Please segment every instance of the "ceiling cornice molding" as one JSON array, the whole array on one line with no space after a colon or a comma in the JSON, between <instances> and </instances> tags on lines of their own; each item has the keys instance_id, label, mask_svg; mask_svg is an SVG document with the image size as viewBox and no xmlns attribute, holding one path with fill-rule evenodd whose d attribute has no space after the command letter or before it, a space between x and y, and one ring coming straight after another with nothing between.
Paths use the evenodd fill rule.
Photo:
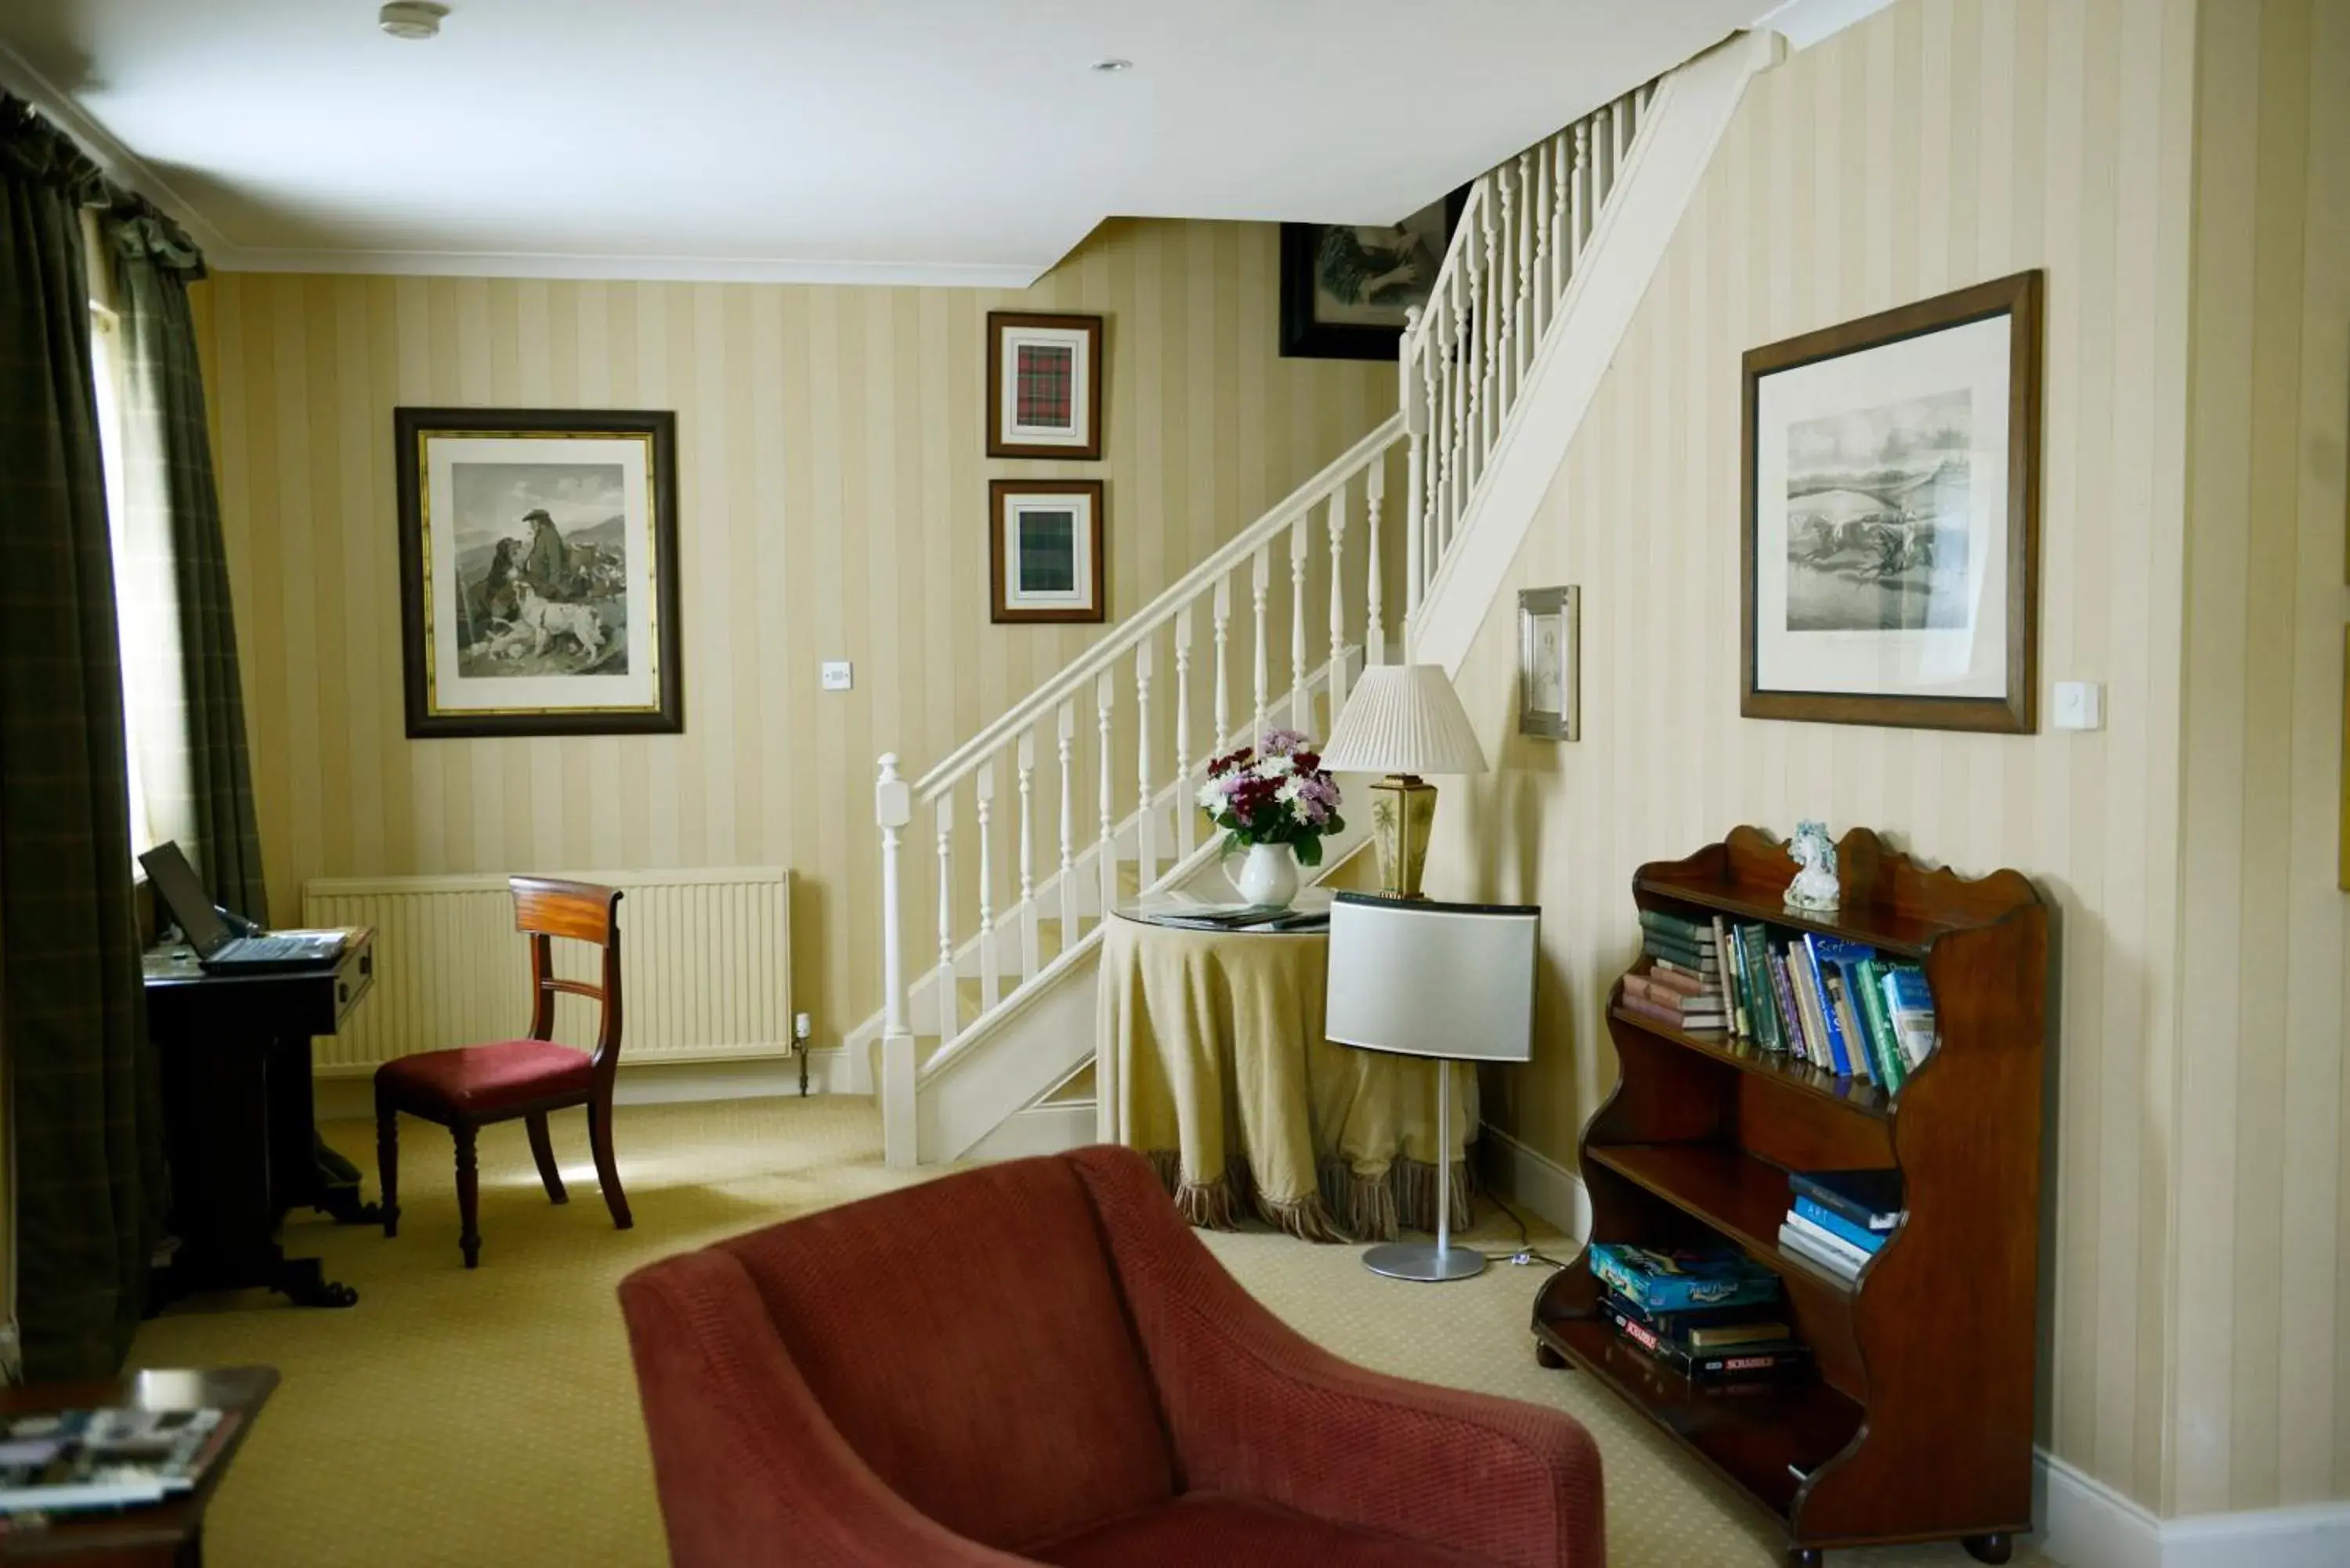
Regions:
<instances>
[{"instance_id":1,"label":"ceiling cornice molding","mask_svg":"<svg viewBox=\"0 0 2350 1568\"><path fill-rule=\"evenodd\" d=\"M130 150L52 84L5 42L0 42L0 86L28 102L77 141L114 182L151 201L180 224L206 254L208 263L216 253L226 254L234 248L221 231Z\"/></svg>"},{"instance_id":2,"label":"ceiling cornice molding","mask_svg":"<svg viewBox=\"0 0 2350 1568\"><path fill-rule=\"evenodd\" d=\"M925 263L650 255L608 255L564 253L484 253L391 250L228 248L206 255L213 271L598 281L743 283L934 286L1012 289L1027 288L1055 265Z\"/></svg>"}]
</instances>

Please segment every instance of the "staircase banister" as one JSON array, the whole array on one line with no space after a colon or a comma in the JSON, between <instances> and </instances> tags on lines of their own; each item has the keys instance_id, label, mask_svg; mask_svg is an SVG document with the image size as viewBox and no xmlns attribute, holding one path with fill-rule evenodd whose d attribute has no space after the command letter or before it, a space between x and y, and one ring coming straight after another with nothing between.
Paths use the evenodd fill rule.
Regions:
<instances>
[{"instance_id":1,"label":"staircase banister","mask_svg":"<svg viewBox=\"0 0 2350 1568\"><path fill-rule=\"evenodd\" d=\"M1210 590L1214 583L1347 480L1378 460L1405 434L1401 411L1392 415L1179 579L1081 657L958 747L915 783L917 802L927 805L1012 738L1038 722L1055 703L1082 689L1134 646L1172 619L1178 610Z\"/></svg>"}]
</instances>

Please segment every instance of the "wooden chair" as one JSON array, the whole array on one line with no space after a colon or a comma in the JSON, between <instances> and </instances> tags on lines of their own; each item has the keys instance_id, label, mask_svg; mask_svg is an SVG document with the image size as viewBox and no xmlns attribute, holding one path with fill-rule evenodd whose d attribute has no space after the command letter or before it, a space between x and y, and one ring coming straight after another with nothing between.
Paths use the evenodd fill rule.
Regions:
<instances>
[{"instance_id":1,"label":"wooden chair","mask_svg":"<svg viewBox=\"0 0 2350 1568\"><path fill-rule=\"evenodd\" d=\"M534 999L529 1037L409 1055L382 1064L374 1079L384 1234L396 1237L399 1219L397 1116L400 1111L449 1127L454 1138L462 1249L468 1270L478 1264L476 1135L482 1125L520 1117L525 1119L531 1146L549 1200L560 1206L568 1199L554 1158L546 1117L551 1111L584 1106L598 1181L617 1229L629 1230L633 1222L614 1161L611 1140L612 1096L623 1024L618 888L550 878L511 877L517 929L530 936ZM600 1027L592 1054L552 1041L556 992L584 995L600 1002ZM552 964L552 938L594 942L602 950L600 984L558 978Z\"/></svg>"}]
</instances>

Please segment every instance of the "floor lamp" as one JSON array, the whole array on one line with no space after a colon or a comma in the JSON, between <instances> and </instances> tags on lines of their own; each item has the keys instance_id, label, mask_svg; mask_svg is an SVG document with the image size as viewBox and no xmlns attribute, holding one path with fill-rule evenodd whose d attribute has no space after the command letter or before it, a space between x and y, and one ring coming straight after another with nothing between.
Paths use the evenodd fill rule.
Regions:
<instances>
[{"instance_id":1,"label":"floor lamp","mask_svg":"<svg viewBox=\"0 0 2350 1568\"><path fill-rule=\"evenodd\" d=\"M1447 903L1344 891L1336 894L1331 910L1325 1032L1330 1042L1365 1049L1438 1060L1437 1214L1434 1245L1399 1242L1374 1246L1363 1255L1366 1268L1404 1281L1437 1282L1473 1277L1486 1266L1482 1252L1450 1243L1451 1063L1460 1061L1524 1062L1530 1060L1539 908Z\"/></svg>"}]
</instances>

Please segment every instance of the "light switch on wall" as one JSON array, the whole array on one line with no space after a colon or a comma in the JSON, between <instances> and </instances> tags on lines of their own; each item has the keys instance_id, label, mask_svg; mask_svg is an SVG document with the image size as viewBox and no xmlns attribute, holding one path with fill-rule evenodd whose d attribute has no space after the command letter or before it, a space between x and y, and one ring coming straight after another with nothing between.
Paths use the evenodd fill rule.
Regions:
<instances>
[{"instance_id":1,"label":"light switch on wall","mask_svg":"<svg viewBox=\"0 0 2350 1568\"><path fill-rule=\"evenodd\" d=\"M2054 690L2054 725L2060 730L2094 731L2103 728L2102 684L2097 682L2059 681Z\"/></svg>"},{"instance_id":2,"label":"light switch on wall","mask_svg":"<svg viewBox=\"0 0 2350 1568\"><path fill-rule=\"evenodd\" d=\"M852 663L847 660L827 660L820 665L820 682L822 690L827 691L846 691L852 688Z\"/></svg>"}]
</instances>

